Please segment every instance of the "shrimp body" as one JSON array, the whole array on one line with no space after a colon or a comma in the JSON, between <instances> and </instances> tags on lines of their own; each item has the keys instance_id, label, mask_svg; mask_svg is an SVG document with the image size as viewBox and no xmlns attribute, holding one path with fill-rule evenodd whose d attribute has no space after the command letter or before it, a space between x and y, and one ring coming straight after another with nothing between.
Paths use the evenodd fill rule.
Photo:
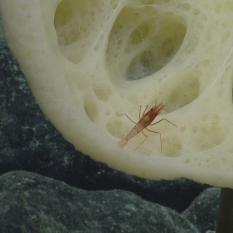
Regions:
<instances>
[{"instance_id":1,"label":"shrimp body","mask_svg":"<svg viewBox=\"0 0 233 233\"><path fill-rule=\"evenodd\" d=\"M126 138L123 139L118 142L118 146L121 148L125 147L128 141L135 136L145 128L142 123L138 122L129 133L126 137Z\"/></svg>"},{"instance_id":2,"label":"shrimp body","mask_svg":"<svg viewBox=\"0 0 233 233\"><path fill-rule=\"evenodd\" d=\"M121 115L126 115L132 122L136 124L126 137L118 142L118 146L121 148L125 147L128 141L139 133L142 132L143 134L146 138L135 150L148 138L144 133L143 130L145 129L151 132L160 134L161 145L161 149L162 151L162 146L161 133L159 132L152 131L147 129L147 126L152 125L154 125L162 121L163 120L165 120L170 123L177 127L176 125L164 118L157 122L153 124L152 123L156 116L160 114L161 111L165 109L165 105L161 102L161 103L157 105L157 101L154 106L147 113L146 111L148 107L147 105L144 111L142 117L140 117L141 110L141 106L140 105L139 117L139 121L136 123L131 120L128 116L128 115L124 113L124 114Z\"/></svg>"}]
</instances>

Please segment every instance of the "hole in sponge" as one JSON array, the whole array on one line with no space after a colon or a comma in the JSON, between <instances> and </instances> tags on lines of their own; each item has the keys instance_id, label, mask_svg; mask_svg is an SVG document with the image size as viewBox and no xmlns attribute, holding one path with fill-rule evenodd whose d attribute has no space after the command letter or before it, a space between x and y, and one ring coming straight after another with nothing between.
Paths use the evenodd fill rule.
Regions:
<instances>
[{"instance_id":1,"label":"hole in sponge","mask_svg":"<svg viewBox=\"0 0 233 233\"><path fill-rule=\"evenodd\" d=\"M188 74L189 75L185 76L176 82L175 87L172 91L171 89L169 96L165 99L166 107L166 113L171 112L184 106L188 104L198 97L199 93L199 87L200 85L199 78L196 76Z\"/></svg>"},{"instance_id":2,"label":"hole in sponge","mask_svg":"<svg viewBox=\"0 0 233 233\"><path fill-rule=\"evenodd\" d=\"M101 9L101 1L93 0L63 0L57 7L55 14L54 21L54 26L56 31L59 48L62 55L67 59L75 64L79 63L83 58L91 44L95 35L96 31L99 30L97 26L99 15L103 13L97 11Z\"/></svg>"},{"instance_id":3,"label":"hole in sponge","mask_svg":"<svg viewBox=\"0 0 233 233\"><path fill-rule=\"evenodd\" d=\"M163 154L166 156L173 157L177 157L181 155L181 152L182 146L181 142L179 138L175 136L171 136L167 137L162 140L162 144L163 148L162 153Z\"/></svg>"},{"instance_id":4,"label":"hole in sponge","mask_svg":"<svg viewBox=\"0 0 233 233\"><path fill-rule=\"evenodd\" d=\"M106 86L107 85L101 84L97 84L99 85L94 85L94 87L93 88L95 93L99 100L103 101L107 101L109 98L111 94L111 89Z\"/></svg>"},{"instance_id":5,"label":"hole in sponge","mask_svg":"<svg viewBox=\"0 0 233 233\"><path fill-rule=\"evenodd\" d=\"M94 121L96 117L98 114L97 106L96 102L91 98L93 97L86 97L84 103L84 108L86 113L88 117L91 121Z\"/></svg>"},{"instance_id":6,"label":"hole in sponge","mask_svg":"<svg viewBox=\"0 0 233 233\"><path fill-rule=\"evenodd\" d=\"M109 69L114 75L117 81L121 79L134 80L143 78L164 67L175 55L179 49L183 41L186 31L186 27L181 18L173 15L159 12L154 6L145 6L143 7L128 7L124 8L117 18L110 34L107 54L107 58Z\"/></svg>"},{"instance_id":7,"label":"hole in sponge","mask_svg":"<svg viewBox=\"0 0 233 233\"><path fill-rule=\"evenodd\" d=\"M58 38L58 42L59 46L66 46L71 44L80 39L86 31L83 26L84 26L82 21L80 20L83 19L87 14L87 5L86 1L83 0L79 1L67 0L63 0L57 7L55 16L54 21L55 28L57 32Z\"/></svg>"},{"instance_id":8,"label":"hole in sponge","mask_svg":"<svg viewBox=\"0 0 233 233\"><path fill-rule=\"evenodd\" d=\"M126 126L124 122L123 124L123 121L119 119L112 119L109 121L108 122L106 126L109 133L114 136L119 138L123 138L129 133L132 128L132 126L130 126L130 124Z\"/></svg>"},{"instance_id":9,"label":"hole in sponge","mask_svg":"<svg viewBox=\"0 0 233 233\"><path fill-rule=\"evenodd\" d=\"M193 126L191 130L192 134L193 142L195 146L196 149L202 151L202 150L206 150L218 145L225 140L229 132L230 131L226 128L221 127L217 125L213 124L206 123L206 124L197 125Z\"/></svg>"},{"instance_id":10,"label":"hole in sponge","mask_svg":"<svg viewBox=\"0 0 233 233\"><path fill-rule=\"evenodd\" d=\"M129 43L133 45L137 45L141 43L141 42L145 40L149 32L149 26L146 24L142 24L140 25L130 34L129 39Z\"/></svg>"}]
</instances>

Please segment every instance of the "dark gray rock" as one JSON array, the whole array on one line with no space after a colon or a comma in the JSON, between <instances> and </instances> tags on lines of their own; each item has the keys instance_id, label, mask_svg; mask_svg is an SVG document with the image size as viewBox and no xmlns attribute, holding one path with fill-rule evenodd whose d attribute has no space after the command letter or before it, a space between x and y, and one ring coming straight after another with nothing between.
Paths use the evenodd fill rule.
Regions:
<instances>
[{"instance_id":1,"label":"dark gray rock","mask_svg":"<svg viewBox=\"0 0 233 233\"><path fill-rule=\"evenodd\" d=\"M129 192L116 190L112 191L86 191L71 187L63 182L32 173L20 171L10 172L0 176L0 225L1 233L18 233L22 232L27 233L37 233L41 232L46 233L76 233L80 232L87 233L129 232L138 233L198 233L197 229L180 215L176 212L170 209L157 204L152 204Z\"/></svg>"},{"instance_id":2,"label":"dark gray rock","mask_svg":"<svg viewBox=\"0 0 233 233\"><path fill-rule=\"evenodd\" d=\"M209 188L201 193L193 202L189 207L188 209L183 212L182 216L190 222L197 227L200 232L200 233L204 233L208 230L215 230L216 223L219 204L220 195L221 189L219 188Z\"/></svg>"},{"instance_id":3,"label":"dark gray rock","mask_svg":"<svg viewBox=\"0 0 233 233\"><path fill-rule=\"evenodd\" d=\"M1 17L0 20L0 43L5 41L5 40L2 27L1 22Z\"/></svg>"}]
</instances>

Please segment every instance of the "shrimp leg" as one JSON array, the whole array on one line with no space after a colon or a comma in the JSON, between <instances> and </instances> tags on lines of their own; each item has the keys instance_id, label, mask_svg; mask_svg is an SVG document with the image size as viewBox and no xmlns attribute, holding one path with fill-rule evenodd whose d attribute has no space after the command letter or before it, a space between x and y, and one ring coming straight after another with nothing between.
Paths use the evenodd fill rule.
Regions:
<instances>
[{"instance_id":1,"label":"shrimp leg","mask_svg":"<svg viewBox=\"0 0 233 233\"><path fill-rule=\"evenodd\" d=\"M137 124L137 123L132 120L126 113L122 113L124 114L118 115L121 116L123 115L127 116L127 117L132 123ZM139 120L141 117L140 114L141 116L141 111L142 105L140 105L139 116ZM143 115L144 115L148 107L148 105L147 105L143 113Z\"/></svg>"},{"instance_id":2,"label":"shrimp leg","mask_svg":"<svg viewBox=\"0 0 233 233\"><path fill-rule=\"evenodd\" d=\"M146 139L142 141L142 143L134 150L137 150L148 138L148 136L144 134L143 130L142 133L146 138Z\"/></svg>"},{"instance_id":3,"label":"shrimp leg","mask_svg":"<svg viewBox=\"0 0 233 233\"><path fill-rule=\"evenodd\" d=\"M145 127L146 130L153 133L157 133L160 134L161 148L161 152L162 150L162 137L160 132L153 131L146 128ZM148 137L142 130L142 134L146 137L146 139L142 141L142 143L134 150L137 150L148 138Z\"/></svg>"},{"instance_id":4,"label":"shrimp leg","mask_svg":"<svg viewBox=\"0 0 233 233\"><path fill-rule=\"evenodd\" d=\"M165 118L162 119L152 124L149 125L154 125L164 120L165 120L173 125L177 127L177 125L176 125Z\"/></svg>"},{"instance_id":5,"label":"shrimp leg","mask_svg":"<svg viewBox=\"0 0 233 233\"><path fill-rule=\"evenodd\" d=\"M153 131L146 128L145 127L146 130L153 133L157 133L160 134L160 138L161 146L161 152L162 150L162 137L160 132ZM156 123L158 123L157 121Z\"/></svg>"},{"instance_id":6,"label":"shrimp leg","mask_svg":"<svg viewBox=\"0 0 233 233\"><path fill-rule=\"evenodd\" d=\"M173 125L177 127L176 125L165 118L162 119L152 124L149 124L151 125L149 126L154 125L161 122L161 121L165 120ZM162 150L162 137L160 132L153 131L146 128L146 130L150 131L151 132L160 134L161 148L161 152Z\"/></svg>"},{"instance_id":7,"label":"shrimp leg","mask_svg":"<svg viewBox=\"0 0 233 233\"><path fill-rule=\"evenodd\" d=\"M137 124L137 123L132 120L126 113L124 113L118 116L126 115L127 117L132 123Z\"/></svg>"}]
</instances>

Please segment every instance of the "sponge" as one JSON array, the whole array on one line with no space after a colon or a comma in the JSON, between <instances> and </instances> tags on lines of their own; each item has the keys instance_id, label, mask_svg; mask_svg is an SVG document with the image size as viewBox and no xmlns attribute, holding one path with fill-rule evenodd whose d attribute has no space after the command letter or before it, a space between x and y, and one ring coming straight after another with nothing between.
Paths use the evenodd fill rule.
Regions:
<instances>
[{"instance_id":1,"label":"sponge","mask_svg":"<svg viewBox=\"0 0 233 233\"><path fill-rule=\"evenodd\" d=\"M156 180L184 177L216 186L233 188L233 144L232 71L233 33L232 35L233 3L227 0L219 1L208 0L204 1L150 0L52 0L48 1L38 0L0 0L0 11L5 35L10 48L17 59L43 112L68 141L72 143L76 149L116 169L142 177ZM155 120L165 118L174 123L176 128L164 121L147 128L153 131L161 132L163 149L161 151L159 135L147 132L148 139L135 151L137 147L145 138L141 133L131 139L123 149L117 146L117 142L128 134L134 125L123 113L127 114L134 122L139 121L139 105L152 107L157 102L165 102L166 108Z\"/></svg>"}]
</instances>

